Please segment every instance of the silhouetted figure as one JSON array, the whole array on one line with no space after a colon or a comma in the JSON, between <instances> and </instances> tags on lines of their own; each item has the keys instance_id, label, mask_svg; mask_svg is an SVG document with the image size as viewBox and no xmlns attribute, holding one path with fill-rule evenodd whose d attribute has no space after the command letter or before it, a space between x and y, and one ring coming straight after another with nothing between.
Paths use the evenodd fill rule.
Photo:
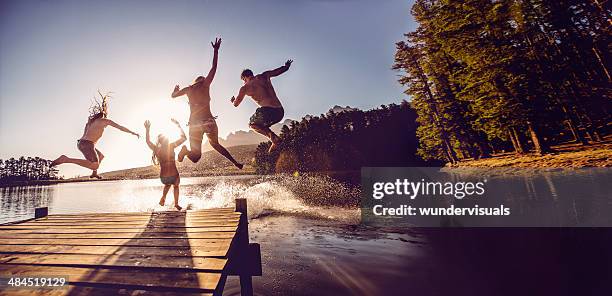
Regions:
<instances>
[{"instance_id":1,"label":"silhouetted figure","mask_svg":"<svg viewBox=\"0 0 612 296\"><path fill-rule=\"evenodd\" d=\"M245 95L250 96L260 107L256 109L255 113L250 119L249 125L251 129L265 136L271 140L272 144L270 147L269 152L273 151L279 143L280 139L269 127L281 121L284 115L284 110L281 103L276 94L271 82L270 78L280 75L287 71L291 67L292 60L288 60L285 65L273 70L267 71L254 76L252 71L248 69L243 70L241 77L245 84L240 88L238 96L231 98L231 102L237 107L242 101Z\"/></svg>"},{"instance_id":2,"label":"silhouetted figure","mask_svg":"<svg viewBox=\"0 0 612 296\"><path fill-rule=\"evenodd\" d=\"M215 119L216 117L212 115L210 107L210 86L216 73L218 57L218 51L221 43L221 39L217 38L214 43L211 42L214 52L212 67L206 77L201 76L197 77L194 83L190 86L181 89L177 84L172 94L172 99L183 95L187 95L190 107L189 130L190 150L184 145L178 155L178 161L181 163L186 155L193 163L198 162L201 157L201 148L203 137L203 133L207 135L209 142L213 148L233 163L239 169L243 169L243 164L237 162L231 155L218 141L218 128Z\"/></svg>"},{"instance_id":3,"label":"silhouetted figure","mask_svg":"<svg viewBox=\"0 0 612 296\"><path fill-rule=\"evenodd\" d=\"M150 140L150 129L151 123L147 120L144 124L146 131L146 143L153 152L152 159L154 164L160 164L160 181L164 184L163 193L159 202L160 206L164 206L167 194L171 186L173 186L174 200L175 208L180 211L182 208L178 203L180 178L178 170L176 166L174 149L186 141L187 138L184 131L177 120L173 119L172 120L179 128L181 132L181 138L171 143L170 143L167 137L162 134L158 135L157 143L153 144Z\"/></svg>"},{"instance_id":4,"label":"silhouetted figure","mask_svg":"<svg viewBox=\"0 0 612 296\"><path fill-rule=\"evenodd\" d=\"M51 163L51 166L67 163L72 163L92 170L91 178L95 178L102 179L97 173L97 170L104 156L95 146L96 142L101 138L106 127L111 126L127 133L133 134L139 138L139 134L134 132L123 126L122 126L107 118L108 114L108 100L109 96L100 94L102 98L102 102L97 104L91 109L91 113L85 126L83 135L77 142L77 148L81 151L85 158L83 159L70 158L63 154Z\"/></svg>"}]
</instances>

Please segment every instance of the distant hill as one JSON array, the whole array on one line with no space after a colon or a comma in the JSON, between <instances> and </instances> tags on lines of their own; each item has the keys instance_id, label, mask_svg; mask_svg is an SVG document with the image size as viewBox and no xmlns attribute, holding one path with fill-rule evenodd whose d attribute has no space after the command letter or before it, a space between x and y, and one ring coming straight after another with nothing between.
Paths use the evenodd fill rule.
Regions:
<instances>
[{"instance_id":1,"label":"distant hill","mask_svg":"<svg viewBox=\"0 0 612 296\"><path fill-rule=\"evenodd\" d=\"M223 175L251 174L254 173L252 165L255 150L258 145L239 145L241 146L226 147L231 154L240 162L245 164L244 170L240 170L234 167L232 164L216 151L208 151L204 152L200 161L196 164L192 163L187 157L182 163L177 163L181 176L200 176ZM150 166L113 171L100 174L104 179L133 179L154 178L159 176L159 167L151 165Z\"/></svg>"},{"instance_id":2,"label":"distant hill","mask_svg":"<svg viewBox=\"0 0 612 296\"><path fill-rule=\"evenodd\" d=\"M247 131L239 130L231 133L224 139L220 137L219 140L220 144L225 147L229 147L245 145L256 145L262 142L268 141L268 139L261 135L251 130ZM283 125L289 125L296 120L289 119L285 119L285 120L272 126L271 128L275 133L279 133ZM204 144L203 149L206 151L211 151L212 149L211 145Z\"/></svg>"},{"instance_id":3,"label":"distant hill","mask_svg":"<svg viewBox=\"0 0 612 296\"><path fill-rule=\"evenodd\" d=\"M225 147L230 147L244 145L256 145L262 142L269 141L265 137L251 130L246 131L240 130L231 133L224 139L220 137L219 142ZM296 120L290 119L285 119L285 120L272 126L271 130L278 134L284 125L290 126L292 122L296 122ZM343 107L336 105L327 111L334 113L340 113L346 111L355 111L359 109L353 108L349 106ZM206 151L212 151L212 146L204 144L203 149ZM313 116L307 115L303 117L308 120Z\"/></svg>"}]
</instances>

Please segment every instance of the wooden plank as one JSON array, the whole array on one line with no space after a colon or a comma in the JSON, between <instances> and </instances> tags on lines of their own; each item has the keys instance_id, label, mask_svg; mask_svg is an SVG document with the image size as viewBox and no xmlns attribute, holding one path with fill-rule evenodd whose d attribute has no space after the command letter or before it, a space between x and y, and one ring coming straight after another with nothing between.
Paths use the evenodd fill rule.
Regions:
<instances>
[{"instance_id":1,"label":"wooden plank","mask_svg":"<svg viewBox=\"0 0 612 296\"><path fill-rule=\"evenodd\" d=\"M94 219L107 218L109 217L114 218L131 218L135 219L153 217L195 217L218 216L222 216L239 214L238 212L232 211L216 211L214 212L205 212L183 213L178 213L174 214L168 213L141 213L143 214L135 213L127 213L105 214L100 214L92 213L77 215L64 215L54 214L43 217L38 219L52 218L61 219L73 219L90 218Z\"/></svg>"},{"instance_id":2,"label":"wooden plank","mask_svg":"<svg viewBox=\"0 0 612 296\"><path fill-rule=\"evenodd\" d=\"M87 233L51 234L40 233L34 234L15 234L5 233L4 231L0 231L0 240L42 239L59 239L82 238L111 239L111 238L120 239L145 238L158 239L187 239L192 238L211 239L215 239L219 238L224 239L230 239L234 237L235 233L231 232L211 232L189 233L150 233L146 232L138 233Z\"/></svg>"},{"instance_id":3,"label":"wooden plank","mask_svg":"<svg viewBox=\"0 0 612 296\"><path fill-rule=\"evenodd\" d=\"M0 241L0 245L28 244L39 245L77 245L100 246L128 246L155 247L172 246L179 247L202 246L211 246L230 243L231 239L201 239L197 238L193 239L149 239L145 238L119 239L83 239L74 238L70 239L63 239L59 240L53 239L24 239L8 241L4 240Z\"/></svg>"},{"instance_id":4,"label":"wooden plank","mask_svg":"<svg viewBox=\"0 0 612 296\"><path fill-rule=\"evenodd\" d=\"M135 228L135 225L129 225L121 224L99 225L36 225L38 224L32 225L14 224L16 225L12 225L0 226L0 230L19 229L50 229L48 228L60 229L118 229ZM142 226L139 228L149 228L172 229L176 228L180 229L189 228L222 227L238 226L238 221L227 221L225 222L214 222L199 223L194 226L178 226L156 225L146 226L148 225L136 225L137 226Z\"/></svg>"},{"instance_id":5,"label":"wooden plank","mask_svg":"<svg viewBox=\"0 0 612 296\"><path fill-rule=\"evenodd\" d=\"M142 247L120 246L85 246L63 245L0 245L0 254L23 253L50 254L81 254L104 255L130 255L132 254L137 255L146 254L154 256L177 256L200 257L226 257L231 244L222 244L206 246L174 247Z\"/></svg>"},{"instance_id":6,"label":"wooden plank","mask_svg":"<svg viewBox=\"0 0 612 296\"><path fill-rule=\"evenodd\" d=\"M151 289L173 291L184 289L188 289L192 291L206 292L211 293L215 291L221 279L221 273L188 271L182 272L177 272L173 269L166 270L162 269L143 269L135 268L122 270L118 269L98 268L66 267L25 265L16 265L2 264L0 267L0 276L6 277L9 276L68 276L69 282L74 285L78 285L97 286L119 288L123 287L131 289Z\"/></svg>"},{"instance_id":7,"label":"wooden plank","mask_svg":"<svg viewBox=\"0 0 612 296\"><path fill-rule=\"evenodd\" d=\"M217 216L195 217L167 217L145 218L116 217L102 218L88 219L90 218L77 218L66 219L62 218L40 219L36 219L28 222L65 223L69 223L92 222L96 223L103 222L136 222L159 221L171 222L194 221L213 221L233 219L239 219L239 215L235 215L230 215Z\"/></svg>"},{"instance_id":8,"label":"wooden plank","mask_svg":"<svg viewBox=\"0 0 612 296\"><path fill-rule=\"evenodd\" d=\"M63 217L49 216L32 220L35 221L63 221L67 222L76 221L96 221L119 220L133 221L154 220L171 220L175 219L188 220L214 219L235 218L239 217L241 215L236 212L224 214L210 214L194 216L186 216L182 215L178 216L172 215L141 216L128 216L124 215L120 216L104 216L90 217L86 216L72 217Z\"/></svg>"},{"instance_id":9,"label":"wooden plank","mask_svg":"<svg viewBox=\"0 0 612 296\"><path fill-rule=\"evenodd\" d=\"M42 234L46 233L65 234L73 233L77 234L82 233L114 233L118 234L125 233L142 233L144 230L147 233L156 233L165 234L163 233L176 234L198 233L207 232L235 232L238 228L235 226L212 226L210 227L175 228L166 229L160 228L149 228L145 230L141 228L133 228L89 229L82 229L64 228L58 229L50 228L28 229L4 229L0 230L0 235L13 234Z\"/></svg>"},{"instance_id":10,"label":"wooden plank","mask_svg":"<svg viewBox=\"0 0 612 296\"><path fill-rule=\"evenodd\" d=\"M181 221L179 222L175 220L173 221L160 221L156 220L142 221L133 221L111 222L95 222L87 221L79 222L78 225L85 226L110 225L132 225L139 226L156 225L161 225L177 227L202 224L217 223L238 222L239 218L233 218L231 219L205 220L198 220L194 221L192 220ZM75 222L66 222L44 221L38 221L34 222L27 222L17 224L23 226L72 226L76 224Z\"/></svg>"},{"instance_id":11,"label":"wooden plank","mask_svg":"<svg viewBox=\"0 0 612 296\"><path fill-rule=\"evenodd\" d=\"M121 288L121 289L113 288L93 287L68 285L66 288L58 289L30 289L8 288L4 290L0 290L0 296L29 296L33 295L42 296L53 296L76 295L101 296L116 295L136 295L159 296L174 296L178 294L185 296L189 295L208 296L212 296L212 293L192 293L179 289L175 289L172 291L155 291L143 289L138 290Z\"/></svg>"},{"instance_id":12,"label":"wooden plank","mask_svg":"<svg viewBox=\"0 0 612 296\"><path fill-rule=\"evenodd\" d=\"M232 213L236 210L232 208L216 208L214 209L208 209L192 210L184 212L174 211L147 212L118 212L96 213L85 213L63 214L52 214L48 216L57 217L71 217L80 216L85 217L108 216L140 216L163 215L181 215L185 216L196 215L202 215L220 213Z\"/></svg>"},{"instance_id":13,"label":"wooden plank","mask_svg":"<svg viewBox=\"0 0 612 296\"><path fill-rule=\"evenodd\" d=\"M154 256L145 254L137 255L112 255L102 256L98 255L72 254L0 254L0 264L11 265L47 265L77 267L100 267L111 268L115 267L128 268L162 268L185 269L210 272L222 272L227 262L227 258L187 257L178 257Z\"/></svg>"}]
</instances>

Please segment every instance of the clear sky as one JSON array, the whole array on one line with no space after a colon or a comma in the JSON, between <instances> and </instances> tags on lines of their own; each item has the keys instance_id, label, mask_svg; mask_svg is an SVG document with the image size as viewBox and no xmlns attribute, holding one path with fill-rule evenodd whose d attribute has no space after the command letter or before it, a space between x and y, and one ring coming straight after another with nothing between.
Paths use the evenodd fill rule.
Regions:
<instances>
[{"instance_id":1,"label":"clear sky","mask_svg":"<svg viewBox=\"0 0 612 296\"><path fill-rule=\"evenodd\" d=\"M170 94L175 84L187 87L197 75L206 75L210 67L213 52L210 42L217 36L222 37L218 70L211 91L213 113L218 116L220 136L224 137L232 131L248 129L247 123L256 106L249 98L237 109L228 102L242 84L239 75L242 69L249 68L257 73L280 66L289 58L295 60L290 71L272 80L278 94L285 107L286 118L298 119L307 114L322 114L334 105L368 108L399 101L404 98L401 86L396 82L398 73L390 69L393 62L394 43L415 26L409 12L412 1L404 0L250 1L20 1L0 1L0 158L35 156L52 159L63 153L73 157L82 157L76 146L76 140L81 137L90 106L97 89L113 92L109 118L144 135L143 120L152 119L154 132L170 130L169 117L175 117L185 125L188 117L186 98L171 99ZM142 140L109 128L97 146L107 157L100 168L101 172L150 164L150 152ZM86 170L70 164L60 166L60 174L68 176L89 174Z\"/></svg>"}]
</instances>

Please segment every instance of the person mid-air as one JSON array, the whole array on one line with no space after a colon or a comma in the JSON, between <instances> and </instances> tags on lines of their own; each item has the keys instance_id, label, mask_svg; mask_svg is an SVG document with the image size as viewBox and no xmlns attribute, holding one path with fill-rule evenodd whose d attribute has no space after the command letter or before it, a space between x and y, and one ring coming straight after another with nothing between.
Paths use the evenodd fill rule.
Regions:
<instances>
[{"instance_id":1,"label":"person mid-air","mask_svg":"<svg viewBox=\"0 0 612 296\"><path fill-rule=\"evenodd\" d=\"M134 132L123 126L122 126L107 118L108 114L108 102L109 96L100 94L102 98L102 103L98 102L95 106L91 108L90 115L84 129L83 135L77 142L77 147L85 157L85 159L70 158L63 154L51 163L51 166L55 166L66 163L72 163L92 170L91 178L102 178L96 173L104 156L99 150L95 148L97 141L101 138L106 127L111 126L120 130L121 131L140 137L139 134Z\"/></svg>"},{"instance_id":2,"label":"person mid-air","mask_svg":"<svg viewBox=\"0 0 612 296\"><path fill-rule=\"evenodd\" d=\"M255 113L250 119L249 125L251 129L269 138L272 143L270 147L269 152L273 151L279 143L281 139L269 128L274 124L280 122L284 116L284 110L282 105L276 94L271 82L270 78L278 76L289 70L293 60L287 60L285 65L273 70L266 71L260 74L254 76L252 71L248 69L243 70L241 74L241 78L245 83L240 89L237 97L232 97L231 101L235 107L238 107L246 95L250 96L260 107L256 109Z\"/></svg>"},{"instance_id":3,"label":"person mid-air","mask_svg":"<svg viewBox=\"0 0 612 296\"><path fill-rule=\"evenodd\" d=\"M177 160L181 163L186 155L193 163L198 162L201 157L201 147L203 139L203 134L207 135L210 145L217 151L233 163L237 168L242 169L243 165L235 160L232 156L218 141L218 129L215 118L211 112L210 104L211 100L210 93L210 87L216 73L218 58L218 53L221 43L221 38L216 38L215 42L211 43L214 50L214 55L211 69L206 77L201 76L197 77L194 83L187 87L180 89L179 85L176 85L171 96L175 98L183 95L187 95L190 107L189 130L190 150L185 146L181 147Z\"/></svg>"},{"instance_id":4,"label":"person mid-air","mask_svg":"<svg viewBox=\"0 0 612 296\"><path fill-rule=\"evenodd\" d=\"M146 142L149 148L153 151L152 160L154 164L159 164L160 168L160 181L164 184L163 193L159 203L163 207L165 203L166 196L171 186L173 186L174 200L174 205L176 209L180 211L183 208L178 205L180 177L175 161L175 148L184 143L187 139L183 130L178 121L172 118L172 122L178 126L181 132L181 137L177 140L173 142L169 142L168 138L162 134L158 135L156 144L152 143L150 139L150 130L151 124L148 120L144 122L144 124L146 131Z\"/></svg>"}]
</instances>

